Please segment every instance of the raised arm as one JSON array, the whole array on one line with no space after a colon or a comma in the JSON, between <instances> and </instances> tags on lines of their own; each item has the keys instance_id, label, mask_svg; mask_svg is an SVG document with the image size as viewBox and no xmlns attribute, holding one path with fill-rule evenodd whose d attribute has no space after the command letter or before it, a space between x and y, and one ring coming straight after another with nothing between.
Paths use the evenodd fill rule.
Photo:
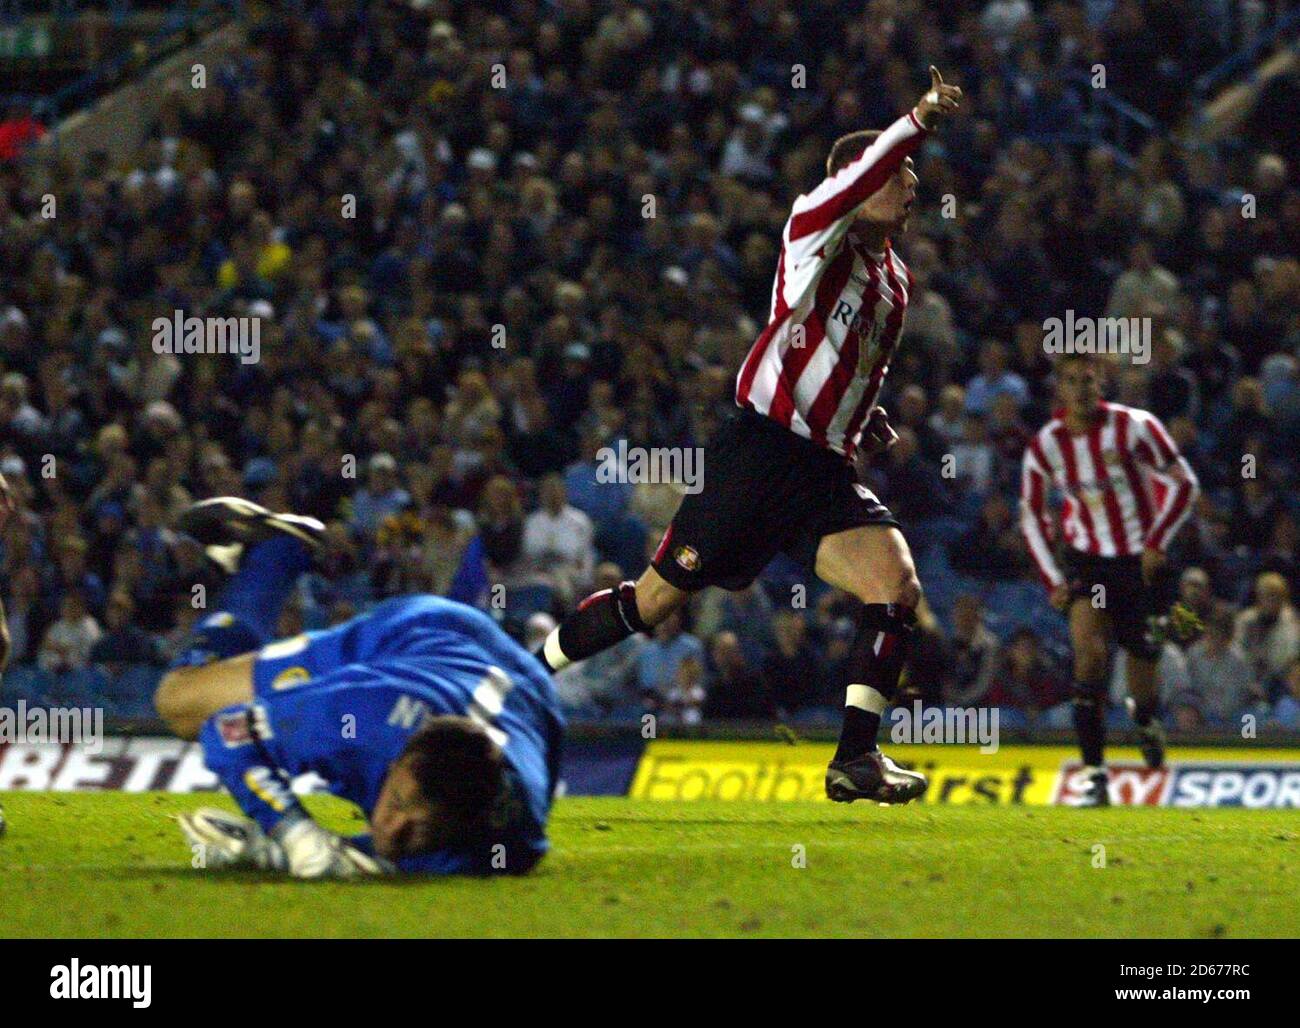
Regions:
<instances>
[{"instance_id":1,"label":"raised arm","mask_svg":"<svg viewBox=\"0 0 1300 1028\"><path fill-rule=\"evenodd\" d=\"M787 228L786 242L795 263L833 243L846 231L857 209L897 171L903 162L920 144L928 131L936 126L940 117L956 110L961 94L959 87L944 84L938 71L932 65L930 89L910 112L898 119L875 138L859 157L826 178L814 190L796 199Z\"/></svg>"}]
</instances>

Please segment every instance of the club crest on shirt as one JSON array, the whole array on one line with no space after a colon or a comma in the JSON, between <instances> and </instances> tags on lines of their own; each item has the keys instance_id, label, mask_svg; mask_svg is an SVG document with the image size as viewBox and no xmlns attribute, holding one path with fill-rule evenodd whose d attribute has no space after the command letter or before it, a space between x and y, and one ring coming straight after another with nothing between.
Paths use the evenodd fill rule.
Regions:
<instances>
[{"instance_id":1,"label":"club crest on shirt","mask_svg":"<svg viewBox=\"0 0 1300 1028\"><path fill-rule=\"evenodd\" d=\"M682 546L677 549L675 556L676 563L686 571L691 572L698 570L700 561L698 551L689 546Z\"/></svg>"},{"instance_id":2,"label":"club crest on shirt","mask_svg":"<svg viewBox=\"0 0 1300 1028\"><path fill-rule=\"evenodd\" d=\"M271 688L277 691L288 689L310 680L310 673L303 666L292 666L281 671L272 681Z\"/></svg>"},{"instance_id":3,"label":"club crest on shirt","mask_svg":"<svg viewBox=\"0 0 1300 1028\"><path fill-rule=\"evenodd\" d=\"M252 734L249 713L245 710L220 715L217 722L218 733L224 745L228 748L236 748L252 741Z\"/></svg>"}]
</instances>

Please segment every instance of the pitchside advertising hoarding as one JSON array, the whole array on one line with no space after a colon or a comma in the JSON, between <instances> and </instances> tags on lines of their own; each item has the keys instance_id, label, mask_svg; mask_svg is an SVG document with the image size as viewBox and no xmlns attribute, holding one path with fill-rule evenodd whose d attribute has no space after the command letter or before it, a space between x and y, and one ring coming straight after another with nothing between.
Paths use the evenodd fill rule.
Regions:
<instances>
[{"instance_id":1,"label":"pitchside advertising hoarding","mask_svg":"<svg viewBox=\"0 0 1300 1028\"><path fill-rule=\"evenodd\" d=\"M823 780L832 745L735 742L679 742L651 741L641 759L629 793L634 797L672 801L704 799L722 800L825 801ZM1112 803L1138 806L1300 808L1300 749L1173 749L1167 768L1148 770L1135 749L1115 747L1110 758ZM928 774L932 783L921 803L977 804L1072 805L1079 801L1085 784L1075 749L1061 746L1005 746L984 754L975 746L895 746L888 751L898 761Z\"/></svg>"},{"instance_id":2,"label":"pitchside advertising hoarding","mask_svg":"<svg viewBox=\"0 0 1300 1028\"><path fill-rule=\"evenodd\" d=\"M574 739L566 746L561 789L567 795L624 795L661 801L754 800L777 802L825 802L823 776L834 747L829 744L728 741L619 739ZM1300 808L1300 748L1174 748L1167 768L1148 770L1134 749L1115 747L1110 760L1112 803L1129 806ZM108 737L93 747L45 742L0 744L0 790L167 792L185 793L216 790L216 778L205 769L198 744L162 737ZM975 804L1071 805L1078 802L1085 785L1076 751L1065 746L1006 746L987 754L975 746L903 745L889 749L894 758L931 776L931 788L920 803ZM321 791L324 783L310 774L294 781L296 792Z\"/></svg>"}]
</instances>

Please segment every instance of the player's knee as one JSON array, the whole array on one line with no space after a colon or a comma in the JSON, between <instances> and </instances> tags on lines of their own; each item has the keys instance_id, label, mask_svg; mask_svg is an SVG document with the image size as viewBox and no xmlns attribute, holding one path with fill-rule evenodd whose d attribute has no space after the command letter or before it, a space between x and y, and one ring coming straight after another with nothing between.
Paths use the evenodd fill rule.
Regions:
<instances>
[{"instance_id":1,"label":"player's knee","mask_svg":"<svg viewBox=\"0 0 1300 1028\"><path fill-rule=\"evenodd\" d=\"M156 712L174 734L183 738L193 737L196 733L187 709L186 695L187 691L187 669L182 668L169 671L162 678L154 694L154 707Z\"/></svg>"},{"instance_id":2,"label":"player's knee","mask_svg":"<svg viewBox=\"0 0 1300 1028\"><path fill-rule=\"evenodd\" d=\"M899 605L915 610L920 604L923 594L921 584L914 568L910 564L903 569L899 579L896 598L893 602Z\"/></svg>"},{"instance_id":3,"label":"player's knee","mask_svg":"<svg viewBox=\"0 0 1300 1028\"><path fill-rule=\"evenodd\" d=\"M882 580L871 575L871 571L867 568L855 584L853 592L863 604L891 603L915 610L919 605L923 596L923 590L915 569L909 562L898 568L892 575L888 575Z\"/></svg>"}]
</instances>

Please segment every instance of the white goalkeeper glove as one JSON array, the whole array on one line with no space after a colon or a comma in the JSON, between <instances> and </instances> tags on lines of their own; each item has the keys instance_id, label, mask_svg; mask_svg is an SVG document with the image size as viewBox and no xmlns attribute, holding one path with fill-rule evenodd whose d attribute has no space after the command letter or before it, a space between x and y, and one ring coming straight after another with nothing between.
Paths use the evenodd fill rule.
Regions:
<instances>
[{"instance_id":1,"label":"white goalkeeper glove","mask_svg":"<svg viewBox=\"0 0 1300 1028\"><path fill-rule=\"evenodd\" d=\"M177 816L180 827L196 856L202 862L195 865L211 869L249 867L265 870L284 871L288 864L281 845L268 837L254 821L214 808L202 808L194 812Z\"/></svg>"},{"instance_id":2,"label":"white goalkeeper glove","mask_svg":"<svg viewBox=\"0 0 1300 1028\"><path fill-rule=\"evenodd\" d=\"M393 874L396 869L391 863L381 858L368 855L341 837L322 828L308 817L299 817L274 827L271 837L280 845L286 858L289 872L292 876L307 879L330 878L354 878L363 876Z\"/></svg>"}]
</instances>

